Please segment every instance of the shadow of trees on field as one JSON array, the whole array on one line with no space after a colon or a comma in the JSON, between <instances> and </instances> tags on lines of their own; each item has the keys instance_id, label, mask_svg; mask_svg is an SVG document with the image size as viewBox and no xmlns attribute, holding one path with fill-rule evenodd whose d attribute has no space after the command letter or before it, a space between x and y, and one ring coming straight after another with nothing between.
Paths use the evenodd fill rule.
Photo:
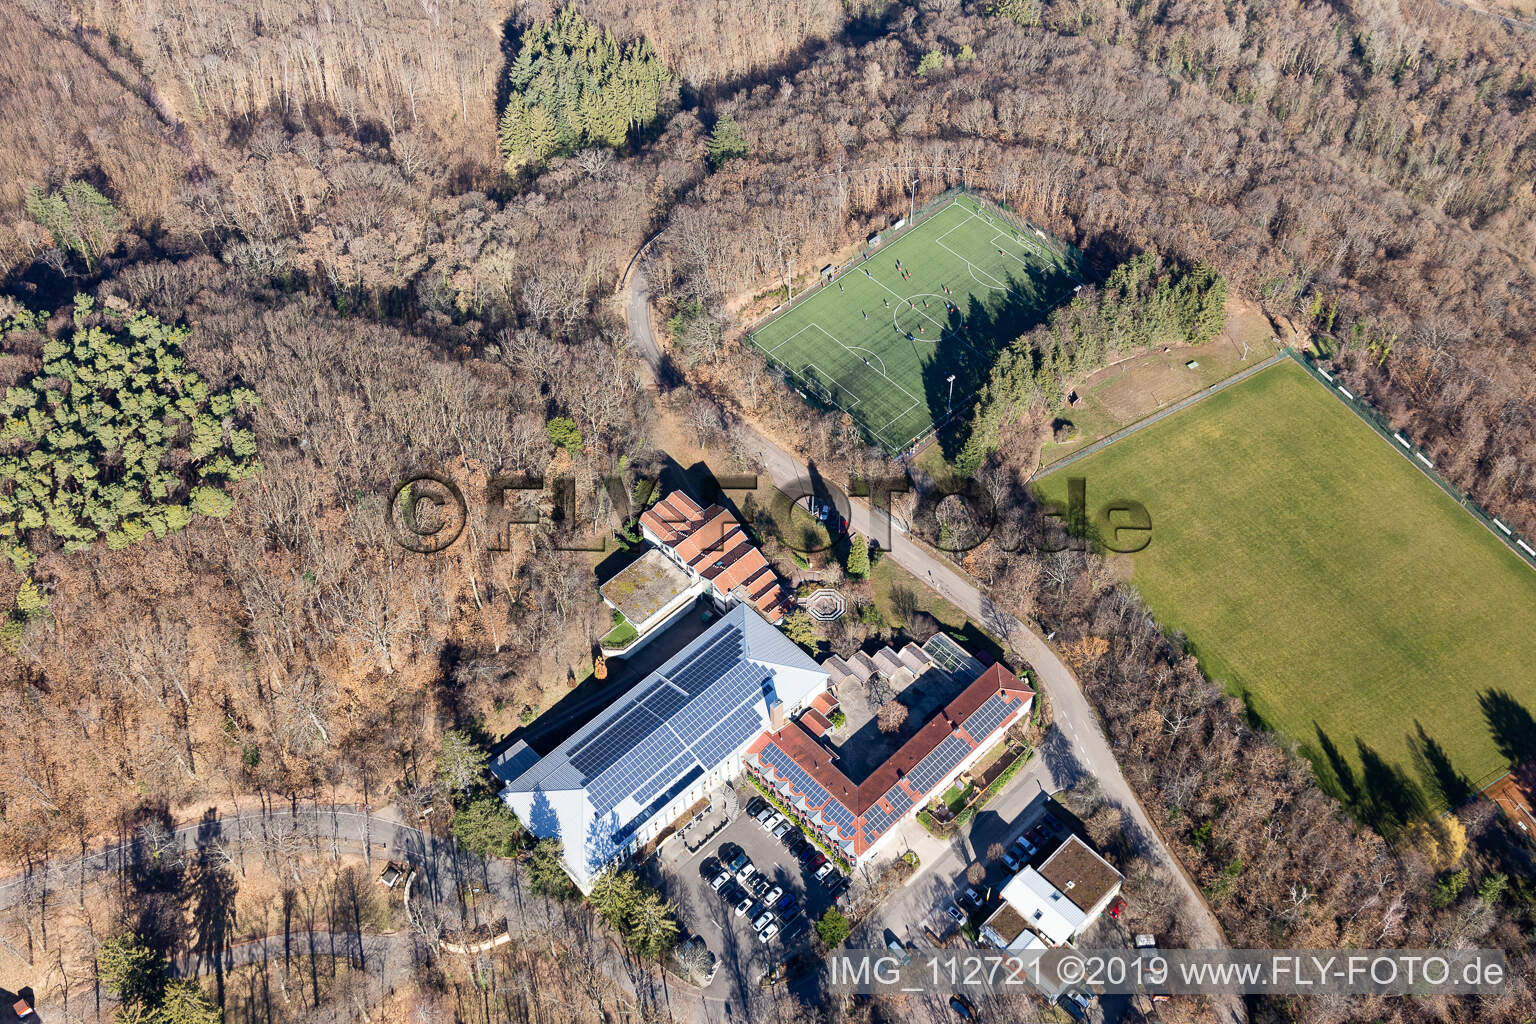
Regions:
<instances>
[{"instance_id":1,"label":"shadow of trees on field","mask_svg":"<svg viewBox=\"0 0 1536 1024\"><path fill-rule=\"evenodd\" d=\"M1502 689L1489 689L1479 695L1479 702L1497 747L1502 755L1512 765L1520 765L1536 759L1536 717L1509 692Z\"/></svg>"},{"instance_id":2,"label":"shadow of trees on field","mask_svg":"<svg viewBox=\"0 0 1536 1024\"><path fill-rule=\"evenodd\" d=\"M1356 758L1353 763L1315 720L1313 724L1322 758L1312 758L1320 786L1342 802L1354 817L1387 836L1395 835L1410 823L1429 816L1431 803L1422 786L1397 764L1389 761L1359 737L1355 737Z\"/></svg>"},{"instance_id":3,"label":"shadow of trees on field","mask_svg":"<svg viewBox=\"0 0 1536 1024\"><path fill-rule=\"evenodd\" d=\"M1439 743L1427 734L1421 723L1416 719L1414 723L1415 733L1407 738L1413 754L1416 769L1445 808L1458 808L1473 798L1475 792L1466 778L1453 766L1447 753Z\"/></svg>"},{"instance_id":4,"label":"shadow of trees on field","mask_svg":"<svg viewBox=\"0 0 1536 1024\"><path fill-rule=\"evenodd\" d=\"M1411 756L1411 771L1391 761L1356 735L1354 758L1347 756L1329 734L1314 720L1315 747L1308 749L1321 788L1341 801L1354 817L1390 838L1411 824L1463 806L1478 797L1478 786L1456 767L1445 747L1416 718L1405 740ZM1536 761L1536 716L1506 689L1487 689L1477 698L1496 748L1511 767Z\"/></svg>"}]
</instances>

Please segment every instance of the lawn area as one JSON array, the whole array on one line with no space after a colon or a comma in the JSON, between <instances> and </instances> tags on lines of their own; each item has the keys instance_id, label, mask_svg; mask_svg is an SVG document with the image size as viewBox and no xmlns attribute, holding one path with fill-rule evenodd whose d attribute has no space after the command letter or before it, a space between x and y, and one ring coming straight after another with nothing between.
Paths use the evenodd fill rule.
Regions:
<instances>
[{"instance_id":1,"label":"lawn area","mask_svg":"<svg viewBox=\"0 0 1536 1024\"><path fill-rule=\"evenodd\" d=\"M1299 366L1287 360L1037 482L1044 497L1063 500L1069 475L1086 478L1089 514L1109 499L1139 499L1152 517L1151 544L1134 557L1134 582L1165 629L1185 632L1209 675L1243 696L1263 722L1301 741L1327 781L1341 782L1346 796L1355 778L1374 799L1388 786L1417 783L1433 804L1455 788L1443 760L1474 784L1508 763L1510 752L1531 749L1526 712L1536 706L1536 574Z\"/></svg>"},{"instance_id":2,"label":"lawn area","mask_svg":"<svg viewBox=\"0 0 1536 1024\"><path fill-rule=\"evenodd\" d=\"M792 383L814 404L848 410L871 441L897 453L953 414L962 416L987 376L999 348L1044 319L1048 311L1069 297L1081 276L1070 248L1005 222L998 210L970 196L959 196L933 212L841 275L837 282L820 288L753 333L751 341L790 376Z\"/></svg>"},{"instance_id":3,"label":"lawn area","mask_svg":"<svg viewBox=\"0 0 1536 1024\"><path fill-rule=\"evenodd\" d=\"M626 647L638 638L638 632L629 620L618 613L614 613L615 625L601 640L601 646L609 650L618 650Z\"/></svg>"},{"instance_id":4,"label":"lawn area","mask_svg":"<svg viewBox=\"0 0 1536 1024\"><path fill-rule=\"evenodd\" d=\"M969 784L963 788L953 784L942 796L942 801L949 809L951 813L957 813L965 804L970 797L974 789L973 785Z\"/></svg>"},{"instance_id":5,"label":"lawn area","mask_svg":"<svg viewBox=\"0 0 1536 1024\"><path fill-rule=\"evenodd\" d=\"M952 631L964 629L967 619L962 611L936 593L888 557L880 557L874 565L869 578L875 604L886 621L899 628L906 624L908 609L926 612L931 615L945 628Z\"/></svg>"}]
</instances>

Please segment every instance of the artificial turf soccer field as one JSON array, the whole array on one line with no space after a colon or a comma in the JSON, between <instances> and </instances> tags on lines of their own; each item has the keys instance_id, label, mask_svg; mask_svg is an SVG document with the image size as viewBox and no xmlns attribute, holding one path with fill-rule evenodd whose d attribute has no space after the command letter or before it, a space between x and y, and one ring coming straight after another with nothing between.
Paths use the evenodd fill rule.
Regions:
<instances>
[{"instance_id":1,"label":"artificial turf soccer field","mask_svg":"<svg viewBox=\"0 0 1536 1024\"><path fill-rule=\"evenodd\" d=\"M961 414L985 380L999 348L1042 320L1051 309L1070 296L1080 277L1075 264L1040 237L1009 224L983 202L964 196L955 198L871 253L867 262L852 267L753 333L752 342L788 372L794 384L813 402L847 410L867 436L891 452L900 452L946 419L949 409ZM955 376L951 403L949 375Z\"/></svg>"},{"instance_id":2,"label":"artificial turf soccer field","mask_svg":"<svg viewBox=\"0 0 1536 1024\"><path fill-rule=\"evenodd\" d=\"M1134 582L1163 627L1189 636L1208 675L1242 694L1267 724L1299 740L1320 764L1328 764L1324 742L1332 743L1373 797L1382 772L1362 769L1361 743L1407 773L1437 803L1438 791L1424 762L1416 722L1474 785L1507 763L1496 733L1509 737L1521 720L1500 700L1486 713L1481 695L1500 690L1536 714L1536 573L1295 363L1286 360L1036 482L1041 496L1061 502L1072 475L1086 479L1088 514L1110 499L1140 500L1151 514L1151 543L1134 557Z\"/></svg>"}]
</instances>

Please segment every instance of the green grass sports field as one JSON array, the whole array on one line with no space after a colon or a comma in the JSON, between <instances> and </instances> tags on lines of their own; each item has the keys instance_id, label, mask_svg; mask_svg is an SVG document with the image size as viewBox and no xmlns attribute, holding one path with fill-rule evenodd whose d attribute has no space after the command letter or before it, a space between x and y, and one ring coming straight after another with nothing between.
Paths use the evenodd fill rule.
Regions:
<instances>
[{"instance_id":1,"label":"green grass sports field","mask_svg":"<svg viewBox=\"0 0 1536 1024\"><path fill-rule=\"evenodd\" d=\"M869 438L891 452L901 451L953 414L962 414L986 378L998 349L1041 321L1050 310L1071 296L1081 277L1071 257L1059 255L1060 244L1009 223L985 203L964 195L953 199L869 254L866 263L855 265L753 333L752 341L787 372L793 384L815 404L846 410Z\"/></svg>"},{"instance_id":2,"label":"green grass sports field","mask_svg":"<svg viewBox=\"0 0 1536 1024\"><path fill-rule=\"evenodd\" d=\"M1185 632L1210 677L1241 693L1267 724L1301 741L1326 778L1337 775L1375 801L1390 801L1395 767L1436 803L1443 803L1445 768L1436 771L1437 746L1468 782L1482 782L1533 742L1524 713L1536 713L1536 573L1303 370L1286 360L1036 482L1042 496L1063 501L1070 475L1086 479L1088 514L1110 499L1140 500L1152 516L1151 544L1134 557L1134 583L1165 629Z\"/></svg>"}]
</instances>

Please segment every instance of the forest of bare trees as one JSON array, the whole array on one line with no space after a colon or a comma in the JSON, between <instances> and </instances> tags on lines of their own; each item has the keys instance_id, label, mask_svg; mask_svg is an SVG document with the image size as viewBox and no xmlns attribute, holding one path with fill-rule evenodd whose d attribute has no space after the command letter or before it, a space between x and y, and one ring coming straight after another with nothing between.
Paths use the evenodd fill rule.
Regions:
<instances>
[{"instance_id":1,"label":"forest of bare trees","mask_svg":"<svg viewBox=\"0 0 1536 1024\"><path fill-rule=\"evenodd\" d=\"M548 705L600 635L590 560L554 547L547 524L498 553L478 518L451 552L427 558L394 544L385 525L390 490L406 472L440 469L474 494L494 473L559 471L577 478L585 523L613 526L600 475L656 446L653 400L611 296L639 245L660 231L645 264L666 319L680 325L676 363L688 385L670 397L706 445L739 451L739 417L751 418L836 472L882 468L849 419L816 415L735 337L741 323L874 228L952 185L970 184L1080 246L1101 273L1144 249L1213 269L1287 331L1316 335L1338 369L1488 509L1536 533L1536 385L1530 324L1536 321L1536 52L1529 29L1441 0L1142 4L1128 0L876 3L577 0L575 10L625 43L645 37L681 87L675 109L616 150L590 145L516 182L503 175L496 131L518 38L562 5L335 0L321 4L0 0L0 27L19 58L0 70L0 253L5 306L66 314L77 291L188 326L186 359L213 388L250 387L262 401L252 420L263 471L234 486L231 514L117 550L44 550L31 575L48 600L0 667L0 856L27 862L124 828L149 813L243 794L330 791L430 804L431 762L443 728L481 729L498 714ZM1461 890L1439 904L1435 866L1350 821L1296 760L1246 723L1091 556L998 563L981 550L965 566L1026 615L1047 615L1098 654L1077 665L1116 737L1145 753L1126 769L1238 943L1484 943L1521 949L1521 914ZM569 964L513 950L473 970L510 973L492 1019L547 1019L529 1007L539 984L588 985ZM28 195L87 195L86 184L114 206L85 254L27 212ZM1351 1007L1311 1004L1298 1020L1517 1020L1517 1004ZM1002 488L1021 485L1046 426L1025 415L984 470ZM1516 863L1494 822L1466 821L1479 878ZM0 357L0 388L39 372L36 336ZM731 159L709 160L710 134L728 118ZM463 1012L442 994L421 999L431 1014ZM17 593L22 577L0 568L0 593ZM556 445L548 425L558 416L576 428Z\"/></svg>"}]
</instances>

